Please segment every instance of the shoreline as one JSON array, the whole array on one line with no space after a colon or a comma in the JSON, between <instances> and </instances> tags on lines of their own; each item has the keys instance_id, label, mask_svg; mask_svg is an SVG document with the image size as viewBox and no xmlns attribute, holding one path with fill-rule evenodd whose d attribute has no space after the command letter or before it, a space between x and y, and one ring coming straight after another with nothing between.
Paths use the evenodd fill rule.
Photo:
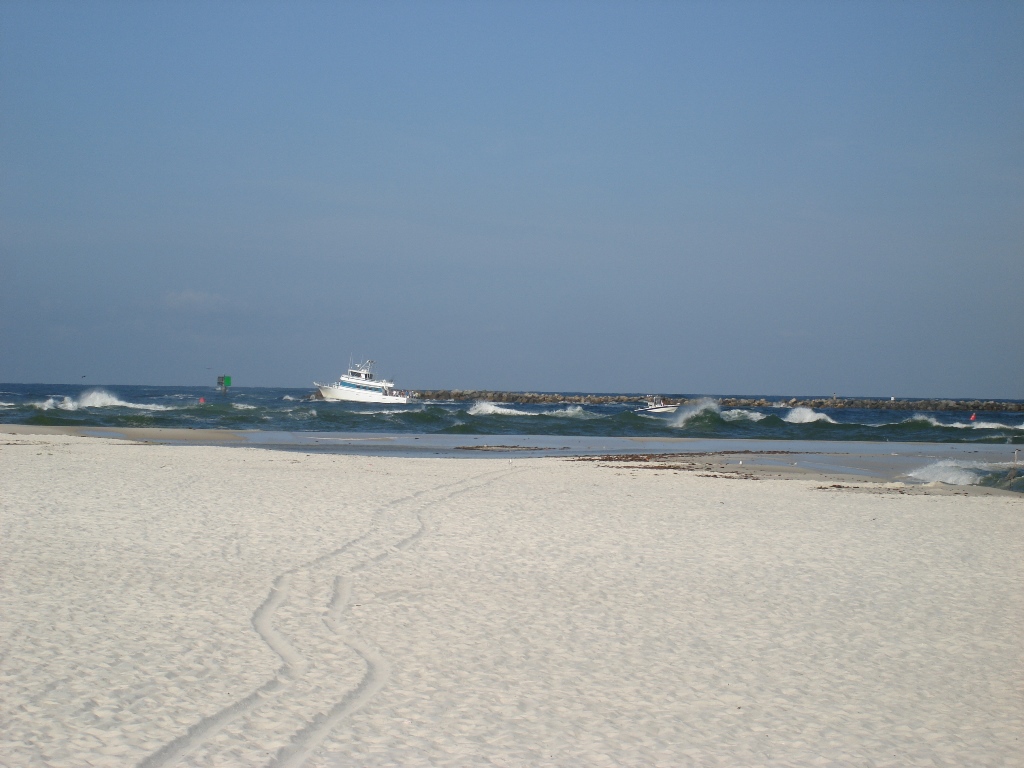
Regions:
<instances>
[{"instance_id":1,"label":"shoreline","mask_svg":"<svg viewBox=\"0 0 1024 768\"><path fill-rule=\"evenodd\" d=\"M1021 493L989 486L921 481L909 475L938 462L962 462L1012 465L1015 445L988 444L736 439L553 436L547 435L452 435L393 433L341 433L211 429L50 426L0 424L0 434L73 436L105 440L121 440L143 445L216 446L318 454L373 457L494 459L555 458L577 460L644 463L648 469L667 464L690 471L719 473L726 477L807 478L823 482L893 484L906 488L988 495L1007 493L1019 498Z\"/></svg>"}]
</instances>

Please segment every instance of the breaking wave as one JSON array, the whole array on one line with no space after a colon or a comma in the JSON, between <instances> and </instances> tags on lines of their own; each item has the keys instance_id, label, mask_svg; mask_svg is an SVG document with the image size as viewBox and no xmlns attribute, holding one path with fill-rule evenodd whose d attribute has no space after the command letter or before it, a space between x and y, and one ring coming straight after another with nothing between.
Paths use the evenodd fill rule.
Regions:
<instances>
[{"instance_id":1,"label":"breaking wave","mask_svg":"<svg viewBox=\"0 0 1024 768\"><path fill-rule=\"evenodd\" d=\"M909 477L926 482L939 482L954 485L976 485L995 467L974 462L966 462L948 459L939 461L908 473Z\"/></svg>"},{"instance_id":2,"label":"breaking wave","mask_svg":"<svg viewBox=\"0 0 1024 768\"><path fill-rule=\"evenodd\" d=\"M994 429L1017 430L1024 430L1024 424L1017 425L1005 424L997 422L978 421L954 422L948 423L942 422L935 418L924 414L916 414L902 423L919 423L941 428L972 429Z\"/></svg>"},{"instance_id":3,"label":"breaking wave","mask_svg":"<svg viewBox=\"0 0 1024 768\"><path fill-rule=\"evenodd\" d=\"M704 414L713 414L717 416L721 414L719 403L711 398L703 398L692 404L681 408L676 413L670 423L673 427L684 427L687 423Z\"/></svg>"},{"instance_id":4,"label":"breaking wave","mask_svg":"<svg viewBox=\"0 0 1024 768\"><path fill-rule=\"evenodd\" d=\"M596 419L603 418L601 414L594 413L586 410L581 405L574 405L544 413L543 415L566 418L587 419Z\"/></svg>"},{"instance_id":5,"label":"breaking wave","mask_svg":"<svg viewBox=\"0 0 1024 768\"><path fill-rule=\"evenodd\" d=\"M721 416L724 420L732 422L746 420L756 422L766 419L766 415L759 412L740 409L733 409L721 412Z\"/></svg>"},{"instance_id":6,"label":"breaking wave","mask_svg":"<svg viewBox=\"0 0 1024 768\"><path fill-rule=\"evenodd\" d=\"M947 460L928 465L908 473L909 477L926 482L939 482L954 485L972 485L977 484L981 477L981 473Z\"/></svg>"},{"instance_id":7,"label":"breaking wave","mask_svg":"<svg viewBox=\"0 0 1024 768\"><path fill-rule=\"evenodd\" d=\"M578 405L572 405L549 411L527 411L500 405L492 402L478 401L466 410L467 414L473 416L492 416L496 415L511 416L544 416L560 418L587 419L603 418L601 414L591 412Z\"/></svg>"},{"instance_id":8,"label":"breaking wave","mask_svg":"<svg viewBox=\"0 0 1024 768\"><path fill-rule=\"evenodd\" d=\"M65 395L59 400L55 397L51 397L42 402L32 403L34 407L44 411L55 409L67 411L74 411L87 408L105 408L112 407L127 408L139 410L164 411L174 410L169 406L154 404L143 404L124 401L111 393L101 389L85 391L76 399Z\"/></svg>"},{"instance_id":9,"label":"breaking wave","mask_svg":"<svg viewBox=\"0 0 1024 768\"><path fill-rule=\"evenodd\" d=\"M241 403L232 403L232 408L239 410L256 410L257 406Z\"/></svg>"},{"instance_id":10,"label":"breaking wave","mask_svg":"<svg viewBox=\"0 0 1024 768\"><path fill-rule=\"evenodd\" d=\"M426 406L419 406L421 407L407 408L392 408L372 410L362 411L355 411L362 415L382 415L387 417L397 415L411 413L419 413L426 410Z\"/></svg>"},{"instance_id":11,"label":"breaking wave","mask_svg":"<svg viewBox=\"0 0 1024 768\"><path fill-rule=\"evenodd\" d=\"M467 411L468 415L477 416L501 415L520 416L534 416L539 414L523 411L498 405L491 402L481 401L473 404Z\"/></svg>"},{"instance_id":12,"label":"breaking wave","mask_svg":"<svg viewBox=\"0 0 1024 768\"><path fill-rule=\"evenodd\" d=\"M794 424L805 424L817 422L823 422L831 424L836 424L837 422L825 414L817 412L810 408L806 407L796 407L783 417L784 421Z\"/></svg>"}]
</instances>

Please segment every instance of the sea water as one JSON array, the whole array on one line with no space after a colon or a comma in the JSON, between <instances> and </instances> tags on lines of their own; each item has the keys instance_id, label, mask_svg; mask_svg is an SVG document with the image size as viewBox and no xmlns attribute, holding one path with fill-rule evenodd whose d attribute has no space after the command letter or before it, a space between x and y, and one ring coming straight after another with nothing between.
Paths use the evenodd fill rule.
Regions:
<instances>
[{"instance_id":1,"label":"sea water","mask_svg":"<svg viewBox=\"0 0 1024 768\"><path fill-rule=\"evenodd\" d=\"M0 383L0 423L48 426L173 428L255 430L267 433L317 433L377 435L491 436L514 435L647 439L686 438L741 441L910 443L1004 445L1012 453L1012 446L1024 444L1024 412L909 412L904 410L790 407L785 396L762 398L775 405L741 408L722 407L717 398L685 396L689 401L670 414L638 414L633 411L643 403L638 394L636 404L515 404L478 401L416 401L405 406L312 400L310 389L236 387L224 393L209 387L30 385ZM962 461L936 461L910 475L911 479L959 484L1000 484L1007 467ZM1024 475L1009 482L1012 490L1024 490Z\"/></svg>"},{"instance_id":2,"label":"sea water","mask_svg":"<svg viewBox=\"0 0 1024 768\"><path fill-rule=\"evenodd\" d=\"M247 429L277 431L418 433L423 434L739 438L747 439L959 443L1000 443L1024 445L1024 412L976 413L951 411L909 412L905 410L789 407L784 396L762 398L778 404L766 407L726 408L714 397L694 398L671 414L636 414L643 399L638 395L636 404L519 404L455 401L415 401L407 406L311 400L311 389L233 387L226 395L212 388L114 385L100 386L0 384L0 423L43 425Z\"/></svg>"}]
</instances>

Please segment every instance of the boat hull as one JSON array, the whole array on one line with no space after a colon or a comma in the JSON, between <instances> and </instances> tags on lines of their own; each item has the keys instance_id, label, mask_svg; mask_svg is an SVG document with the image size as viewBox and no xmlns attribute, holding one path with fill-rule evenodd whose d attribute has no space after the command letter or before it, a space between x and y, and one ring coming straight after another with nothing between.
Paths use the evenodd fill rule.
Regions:
<instances>
[{"instance_id":1,"label":"boat hull","mask_svg":"<svg viewBox=\"0 0 1024 768\"><path fill-rule=\"evenodd\" d=\"M375 391L342 386L324 385L316 385L321 398L328 401L342 401L393 404L408 404L412 399L408 396L390 395Z\"/></svg>"},{"instance_id":2,"label":"boat hull","mask_svg":"<svg viewBox=\"0 0 1024 768\"><path fill-rule=\"evenodd\" d=\"M678 409L679 405L664 405L660 406L648 407L634 410L635 413L650 414L673 413Z\"/></svg>"}]
</instances>

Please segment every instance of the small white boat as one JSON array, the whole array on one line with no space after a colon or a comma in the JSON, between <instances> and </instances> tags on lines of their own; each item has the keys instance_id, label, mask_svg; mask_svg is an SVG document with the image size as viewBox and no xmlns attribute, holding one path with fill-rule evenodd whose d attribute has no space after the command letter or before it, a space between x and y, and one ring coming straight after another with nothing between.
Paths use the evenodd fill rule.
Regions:
<instances>
[{"instance_id":1,"label":"small white boat","mask_svg":"<svg viewBox=\"0 0 1024 768\"><path fill-rule=\"evenodd\" d=\"M350 363L347 373L339 377L338 381L331 383L313 382L321 399L332 401L346 401L397 404L405 404L410 402L413 396L407 391L395 390L393 381L375 378L372 369L375 361L368 360L364 363L354 364Z\"/></svg>"},{"instance_id":2,"label":"small white boat","mask_svg":"<svg viewBox=\"0 0 1024 768\"><path fill-rule=\"evenodd\" d=\"M672 413L677 410L679 404L665 404L660 396L652 396L647 399L647 404L644 408L635 409L633 413L649 414Z\"/></svg>"}]
</instances>

